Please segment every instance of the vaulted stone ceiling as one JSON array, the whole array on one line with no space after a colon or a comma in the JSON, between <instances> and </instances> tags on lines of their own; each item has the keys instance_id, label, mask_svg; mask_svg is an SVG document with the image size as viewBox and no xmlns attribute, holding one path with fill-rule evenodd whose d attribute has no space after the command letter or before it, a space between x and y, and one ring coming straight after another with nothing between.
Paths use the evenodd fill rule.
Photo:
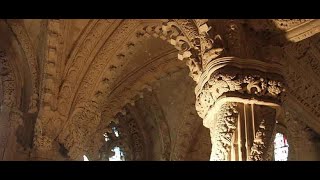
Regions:
<instances>
[{"instance_id":1,"label":"vaulted stone ceiling","mask_svg":"<svg viewBox=\"0 0 320 180\"><path fill-rule=\"evenodd\" d=\"M161 20L109 20L105 19L97 20L6 20L1 21L1 38L6 38L0 42L0 48L6 52L12 67L16 69L17 89L23 87L23 91L17 91L16 97L18 105L23 107L25 113L37 112L37 117L29 117L33 120L25 123L29 127L29 131L24 130L23 135L31 133L36 119L42 119L41 128L47 136L55 139L69 151L69 156L75 159L82 153L93 151L97 152L103 143L103 134L109 124L117 114L133 114L141 130L149 154L147 158L155 160L205 160L209 158L211 148L209 130L203 127L201 119L194 108L195 98L194 92L195 82L188 76L189 71L184 61L178 60L177 56L178 50L159 36L157 27L161 26ZM281 48L269 48L280 53L278 58L280 63L285 64L284 71L288 79L289 95L294 97L286 101L289 110L303 116L307 124L319 133L320 128L319 79L319 56L320 52L319 29L319 20L262 20L242 20L243 24L263 39L268 39L268 43ZM209 20L208 24L219 29L219 20ZM81 115L80 111L87 108L91 109L88 116ZM36 98L32 94L39 94L39 104L30 105ZM92 112L102 110L101 116L97 116ZM24 144L32 144L31 136ZM286 50L284 55L281 50Z\"/></svg>"}]
</instances>

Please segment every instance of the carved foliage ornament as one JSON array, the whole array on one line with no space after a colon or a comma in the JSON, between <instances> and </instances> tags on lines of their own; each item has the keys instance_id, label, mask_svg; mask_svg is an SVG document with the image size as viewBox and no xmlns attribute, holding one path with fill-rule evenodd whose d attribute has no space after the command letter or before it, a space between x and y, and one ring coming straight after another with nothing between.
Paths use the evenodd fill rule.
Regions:
<instances>
[{"instance_id":1,"label":"carved foliage ornament","mask_svg":"<svg viewBox=\"0 0 320 180\"><path fill-rule=\"evenodd\" d=\"M15 77L12 71L7 58L5 52L0 50L0 74L2 82L3 94L3 102L0 102L3 105L5 105L9 107L14 107L16 104L16 92L15 81Z\"/></svg>"},{"instance_id":2,"label":"carved foliage ornament","mask_svg":"<svg viewBox=\"0 0 320 180\"><path fill-rule=\"evenodd\" d=\"M281 93L284 92L284 85L283 80L270 76L269 76L264 73L260 73L257 71L251 71L243 72L238 69L234 69L232 70L222 70L216 71L212 73L208 81L206 82L197 96L196 101L196 108L200 117L204 118L209 109L214 105L216 100L224 94L232 92L237 96L242 95L246 97L259 99L264 98L270 99L276 102L281 102Z\"/></svg>"},{"instance_id":3,"label":"carved foliage ornament","mask_svg":"<svg viewBox=\"0 0 320 180\"><path fill-rule=\"evenodd\" d=\"M266 121L262 120L259 126L259 128L256 133L255 136L253 145L251 149L250 159L253 160L258 161L262 161L263 159L263 151L266 147L264 142L265 140L265 132L264 132L266 127L265 126L265 122Z\"/></svg>"},{"instance_id":4,"label":"carved foliage ornament","mask_svg":"<svg viewBox=\"0 0 320 180\"><path fill-rule=\"evenodd\" d=\"M236 129L236 125L238 117L237 103L226 103L221 106L221 110L218 112L215 126L213 127L209 127L213 130L210 130L211 134L212 142L212 149L211 160L228 160L228 156L231 149L231 141L233 134Z\"/></svg>"},{"instance_id":5,"label":"carved foliage ornament","mask_svg":"<svg viewBox=\"0 0 320 180\"><path fill-rule=\"evenodd\" d=\"M10 27L12 31L16 36L18 41L21 46L22 50L23 50L26 57L31 74L32 78L32 88L33 94L30 100L29 109L29 113L34 113L39 110L37 109L38 93L39 81L38 72L39 66L37 62L34 47L33 47L29 36L22 21L20 20L8 20L6 21Z\"/></svg>"},{"instance_id":6,"label":"carved foliage ornament","mask_svg":"<svg viewBox=\"0 0 320 180\"><path fill-rule=\"evenodd\" d=\"M34 146L35 149L39 151L50 151L53 147L53 139L47 136L43 133L43 125L42 121L38 120L35 126L34 138L33 142Z\"/></svg>"},{"instance_id":7,"label":"carved foliage ornament","mask_svg":"<svg viewBox=\"0 0 320 180\"><path fill-rule=\"evenodd\" d=\"M268 148L273 141L274 139L272 138L274 133L275 124L276 120L275 121L276 111L270 107L262 106L257 110L256 111L257 119L259 119L260 120L258 128L257 128L251 149L249 160L255 161L259 161L268 160Z\"/></svg>"},{"instance_id":8,"label":"carved foliage ornament","mask_svg":"<svg viewBox=\"0 0 320 180\"><path fill-rule=\"evenodd\" d=\"M97 103L93 101L87 102L81 104L76 108L71 117L71 121L69 121L68 130L64 131L59 136L60 142L63 142L64 146L69 149L69 156L75 159L82 157L83 153L87 151L86 145L89 140L89 138L93 136L100 122L101 118L101 114Z\"/></svg>"},{"instance_id":9,"label":"carved foliage ornament","mask_svg":"<svg viewBox=\"0 0 320 180\"><path fill-rule=\"evenodd\" d=\"M220 35L216 35L214 39L209 36L208 32L210 29L206 23L208 21L204 19L197 19L193 20L189 19L170 19L168 20L164 20L162 27L146 27L146 32L154 36L159 37L162 39L166 39L169 43L175 46L175 48L179 50L178 57L179 61L180 60L188 59L187 64L190 69L190 76L197 82L202 71L210 61L218 57L222 53L223 49Z\"/></svg>"}]
</instances>

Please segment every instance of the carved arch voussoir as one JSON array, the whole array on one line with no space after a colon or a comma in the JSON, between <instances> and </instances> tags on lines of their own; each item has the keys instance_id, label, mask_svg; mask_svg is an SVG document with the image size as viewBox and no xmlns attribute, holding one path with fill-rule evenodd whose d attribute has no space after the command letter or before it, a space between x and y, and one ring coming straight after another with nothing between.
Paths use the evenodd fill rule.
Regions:
<instances>
[{"instance_id":1,"label":"carved arch voussoir","mask_svg":"<svg viewBox=\"0 0 320 180\"><path fill-rule=\"evenodd\" d=\"M36 57L36 54L33 46L32 45L30 38L26 30L22 20L6 20L6 22L11 29L22 49L26 58L30 71L32 79L31 81L32 83L32 90L33 94L30 98L29 111L30 113L34 113L38 111L37 104L39 92L39 73L38 75L39 68Z\"/></svg>"},{"instance_id":2,"label":"carved arch voussoir","mask_svg":"<svg viewBox=\"0 0 320 180\"><path fill-rule=\"evenodd\" d=\"M3 92L0 92L1 93L3 93L3 98L1 103L0 101L0 105L4 105L12 108L17 106L16 95L16 86L15 77L9 63L5 52L0 50L0 74L2 82L0 82L2 87Z\"/></svg>"},{"instance_id":3,"label":"carved arch voussoir","mask_svg":"<svg viewBox=\"0 0 320 180\"><path fill-rule=\"evenodd\" d=\"M209 62L209 60L219 56L220 51L211 51L216 50L213 45L213 40L209 37L208 32L210 29L207 25L205 20L165 20L161 27L157 27L145 30L149 33L153 31L162 39L166 39L179 50L178 58L182 60L185 59L190 59L188 64L191 70L192 76L196 82L202 70L202 62ZM73 121L72 117L74 113L68 112L77 107L79 103L85 102L90 99L95 101L95 97L90 96L86 97L83 96L89 91L87 86L93 83L90 79L93 79L92 70L106 66L107 61L103 61L102 58L106 59L104 54L99 52L91 64L86 76L84 79L82 84L76 89L71 89L71 92L63 94L68 94L69 98L62 94L67 88L69 81L65 81L60 90L58 103L60 104L61 108L57 108L61 115L68 117L66 122L68 127L70 125L69 120ZM117 37L121 37L130 29L126 26L136 26L136 21L122 21L113 34L108 40L110 43ZM68 71L67 75L76 77L77 69L65 69ZM100 23L96 23L96 29L100 33L102 32ZM63 99L67 99L67 104L63 105L62 103ZM87 35L93 35L95 29ZM102 47L102 51L107 50L107 47ZM79 62L84 59L79 58ZM74 91L75 95L71 95ZM69 103L73 102L73 106ZM97 106L101 106L99 102ZM94 73L97 74L97 69ZM92 87L97 87L93 85Z\"/></svg>"}]
</instances>

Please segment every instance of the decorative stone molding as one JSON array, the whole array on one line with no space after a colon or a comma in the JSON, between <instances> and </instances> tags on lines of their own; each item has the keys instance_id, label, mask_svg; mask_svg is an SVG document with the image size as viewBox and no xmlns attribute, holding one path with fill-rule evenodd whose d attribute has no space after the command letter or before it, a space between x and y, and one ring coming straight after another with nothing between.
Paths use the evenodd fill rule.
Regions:
<instances>
[{"instance_id":1,"label":"decorative stone molding","mask_svg":"<svg viewBox=\"0 0 320 180\"><path fill-rule=\"evenodd\" d=\"M180 70L186 65L182 64L172 64L172 62L176 60L176 51L171 51L160 58L156 56L155 58L150 59L150 61L147 61L143 68L139 68L135 69L131 72L124 78L112 88L110 87L109 92L103 91L102 92L106 94L110 93L108 97L103 96L99 96L99 102L101 103L104 110L104 119L110 119L116 115L126 104L129 104L143 97L145 92L152 91L152 88L155 83L162 78L164 78ZM110 86L110 80L104 83L106 86ZM99 90L101 93L101 88L99 86ZM165 68L165 72L163 71ZM101 82L101 86L103 85Z\"/></svg>"},{"instance_id":2,"label":"decorative stone molding","mask_svg":"<svg viewBox=\"0 0 320 180\"><path fill-rule=\"evenodd\" d=\"M16 133L19 126L23 125L22 116L22 112L17 109L16 107L12 108L11 108L7 106L3 105L1 106L0 107L0 148L5 151L3 151L3 154L1 158L3 160L8 160L5 154L13 154L19 150L23 151L20 145L18 144L17 137Z\"/></svg>"},{"instance_id":3,"label":"decorative stone molding","mask_svg":"<svg viewBox=\"0 0 320 180\"><path fill-rule=\"evenodd\" d=\"M101 118L101 114L97 103L93 101L87 103L79 104L71 116L71 118L66 127L69 129L65 129L59 136L59 142L63 143L64 145L69 151L68 155L74 159L78 159L86 152L88 147L86 147L87 142L89 138L93 136L100 123Z\"/></svg>"},{"instance_id":4,"label":"decorative stone molding","mask_svg":"<svg viewBox=\"0 0 320 180\"><path fill-rule=\"evenodd\" d=\"M23 151L22 146L18 144L17 137L17 131L18 127L23 126L23 114L18 107L20 106L18 97L17 96L20 90L17 89L17 85L15 73L12 69L9 59L4 51L0 50L0 94L1 92L0 99L0 128L2 129L0 133L0 146L4 149L2 158L7 158L15 153L19 150ZM8 159L2 159L5 160L10 160Z\"/></svg>"},{"instance_id":5,"label":"decorative stone molding","mask_svg":"<svg viewBox=\"0 0 320 180\"><path fill-rule=\"evenodd\" d=\"M53 141L52 139L46 136L37 136L36 139L36 141L34 141L34 148L40 151L48 151L52 150L53 146L53 144L52 146Z\"/></svg>"},{"instance_id":6,"label":"decorative stone molding","mask_svg":"<svg viewBox=\"0 0 320 180\"><path fill-rule=\"evenodd\" d=\"M58 89L57 78L58 75L57 70L57 62L59 46L60 24L60 20L47 20L45 36L46 36L46 42L47 46L45 49L44 61L42 64L43 66L40 86L40 100L39 105L40 109L38 115L36 123L36 127L41 125L41 134L46 134L47 138L55 139L59 133L58 129L61 128L61 125L63 118L56 110ZM28 112L32 113L36 112L36 102L37 96L33 95L31 102L34 108L30 107ZM42 135L39 135L39 140L35 139L35 141L43 141Z\"/></svg>"},{"instance_id":7,"label":"decorative stone molding","mask_svg":"<svg viewBox=\"0 0 320 180\"><path fill-rule=\"evenodd\" d=\"M39 84L39 73L38 75L39 68L35 53L34 47L33 47L29 36L22 21L20 20L6 20L7 23L16 37L26 57L31 74L32 80L31 79L32 85L32 89L33 95L32 95L29 107L30 109L30 113L33 113L37 111L38 96Z\"/></svg>"},{"instance_id":8,"label":"decorative stone molding","mask_svg":"<svg viewBox=\"0 0 320 180\"><path fill-rule=\"evenodd\" d=\"M134 157L133 161L134 160L143 160L145 155L143 142L144 142L140 132L141 130L138 126L136 122L132 119L128 123L128 132L127 136L131 137L131 141L132 145L131 144L132 150L132 157Z\"/></svg>"},{"instance_id":9,"label":"decorative stone molding","mask_svg":"<svg viewBox=\"0 0 320 180\"><path fill-rule=\"evenodd\" d=\"M210 39L208 34L209 28L205 23L205 20L170 20L164 22L162 32L165 36L170 37L170 42L180 50L179 57L181 59L189 58L192 55L187 55L191 53L195 56L191 57L193 62L193 66L196 69L202 66L199 62L203 61L205 65L210 60L218 56L222 49L219 47L215 48L214 41ZM93 83L92 79L99 79L100 74L96 72L100 72L106 65L107 61L103 61L106 57L105 51L110 53L114 46L110 46L110 43L117 39L118 36L122 36L129 32L135 21L128 21L123 22L113 35L103 47L101 52L92 60L91 68L87 71L87 74L82 82L79 86L79 89L73 101L73 106L75 107L88 99L87 96L88 88L95 87ZM70 70L75 67L67 65L66 72L66 79L61 87L60 96L58 101L60 105L59 108L60 115L67 116L67 111L73 96L68 95L67 91L74 89L70 87L71 77L80 77L76 75L79 70L76 69ZM72 64L81 66L81 59L74 58L79 62L68 61ZM215 40L219 41L219 36L217 36ZM104 94L103 90L97 94ZM121 30L122 27L126 29ZM201 71L195 70L199 73ZM109 95L107 93L103 96ZM130 28L126 27L130 25Z\"/></svg>"},{"instance_id":10,"label":"decorative stone molding","mask_svg":"<svg viewBox=\"0 0 320 180\"><path fill-rule=\"evenodd\" d=\"M314 100L320 98L320 93L319 95L320 87L318 82L320 79L319 75L320 71L319 50L310 40L306 40L293 45L286 48L287 59L286 59L288 63L284 67L284 74L288 83L288 93L292 95L291 97L297 101L299 105L303 107L301 110L306 110L306 114L310 114L315 118L320 118L320 105L319 101ZM317 124L317 121L307 123ZM307 117L305 121L309 121ZM316 37L320 37L319 35L314 38L317 39ZM319 133L319 128L317 130ZM289 101L289 99L285 101ZM291 104L288 106L292 106Z\"/></svg>"},{"instance_id":11,"label":"decorative stone molding","mask_svg":"<svg viewBox=\"0 0 320 180\"><path fill-rule=\"evenodd\" d=\"M178 59L181 60L187 59L187 64L190 69L190 76L197 82L202 72L210 61L218 57L223 52L222 41L220 35L216 35L213 39L209 36L208 32L210 29L206 23L208 21L205 19L197 19L193 20L187 19L170 19L168 20L164 20L162 26L150 27L145 28L146 32L156 37L166 40L171 44L179 51L178 55Z\"/></svg>"},{"instance_id":12,"label":"decorative stone molding","mask_svg":"<svg viewBox=\"0 0 320 180\"><path fill-rule=\"evenodd\" d=\"M72 111L71 106L77 104L82 103L88 99L88 91L93 88L95 83L94 79L98 79L101 73L107 65L108 61L108 57L113 51L117 46L114 44L121 43L116 41L123 38L130 31L129 24L131 25L136 21L130 21L121 25L120 29L115 30L116 27L118 27L119 23L111 23L114 21L106 20L99 20L97 21L93 21L87 26L89 26L83 34L81 38L79 47L75 49L67 63L64 74L62 84L59 90L58 109L59 113L67 118L69 111ZM104 38L108 38L108 37L114 30L115 32L110 37L105 44L101 44L101 36L105 34ZM97 44L101 47L101 51L97 52L95 50ZM93 51L98 54L94 56L90 56Z\"/></svg>"},{"instance_id":13,"label":"decorative stone molding","mask_svg":"<svg viewBox=\"0 0 320 180\"><path fill-rule=\"evenodd\" d=\"M313 20L311 19L274 19L273 21L278 28L285 31L289 31L294 28L296 28L302 25L311 21Z\"/></svg>"},{"instance_id":14,"label":"decorative stone molding","mask_svg":"<svg viewBox=\"0 0 320 180\"><path fill-rule=\"evenodd\" d=\"M320 20L316 19L261 19L254 19L250 20L246 20L250 26L252 28L256 31L261 32L266 36L272 39L269 40L276 42L283 41L280 43L282 43L286 44L290 42L294 42L295 43L303 40L315 35L320 32Z\"/></svg>"},{"instance_id":15,"label":"decorative stone molding","mask_svg":"<svg viewBox=\"0 0 320 180\"><path fill-rule=\"evenodd\" d=\"M156 124L158 124L160 140L161 144L161 157L160 155L161 160L170 160L171 153L172 149L172 141L169 126L164 113L161 106L158 104L160 103L158 99L156 97L154 93L150 92L148 93L146 93L145 96L144 100L149 99L150 99L150 103L151 105L149 110L153 116L157 117L156 120Z\"/></svg>"},{"instance_id":16,"label":"decorative stone molding","mask_svg":"<svg viewBox=\"0 0 320 180\"><path fill-rule=\"evenodd\" d=\"M280 24L280 28L283 29L285 29L286 33L285 35L287 39L288 39L293 42L298 42L308 38L320 32L320 20L318 19L296 19L294 20L275 20L276 24Z\"/></svg>"},{"instance_id":17,"label":"decorative stone molding","mask_svg":"<svg viewBox=\"0 0 320 180\"><path fill-rule=\"evenodd\" d=\"M44 150L55 148L56 138L65 144L70 151L72 158L77 159L82 152L96 151L100 140L90 141L97 137L101 129L101 110L112 117L128 104L134 105L136 99L142 97L144 88L152 91L152 83L160 77L150 77L161 71L162 64L155 64L141 73L149 72L148 77L139 79L135 77L125 83L118 81L116 74L122 72L121 66L127 64L115 62L123 57L122 51L132 52L136 44L129 39L134 36L135 30L143 24L140 20L90 20L77 39L72 52L66 61L60 62L61 33L63 29L62 20L47 20L47 33L41 45L46 46L43 59L41 53L36 52L22 20L6 20L7 23L16 37L30 69L32 90L29 105L19 104L17 97L20 93L17 74L10 69L11 63L4 52L0 50L0 55L1 103L2 107L10 109L9 120L4 126L9 126L16 130L22 123L22 113L17 108L21 106L26 109L26 114L38 115L35 130L35 147ZM297 42L306 39L302 42L294 44L291 49L287 47L282 47L262 41L269 38L252 36L251 41L243 20L223 20L219 28L209 26L207 20L169 19L155 25L144 27L144 33L166 40L178 50L178 59L187 61L191 76L198 84L195 91L197 98L196 107L206 126L211 126L213 122L217 123L231 117L221 115L223 103L236 104L235 109L249 104L255 107L261 105L272 108L282 106L285 83L282 74L286 77L290 99L296 99L299 113L304 112L309 118L304 120L311 127L315 129L316 120L320 117L319 89L318 83L320 70L319 60L319 38L305 39L319 33L319 20L308 19L294 20L269 20L274 27L281 30L274 35L286 36L288 41ZM271 113L258 118L257 123L261 125L253 135L253 145L250 150L252 160L262 160L267 158L260 154L267 150L268 128L272 129L272 124L266 125L273 120L265 120L271 117ZM171 141L167 125L160 124L164 142L162 155L163 159L170 159ZM294 127L291 134L302 132L306 138L312 135L303 124L296 127L291 120L287 128ZM284 68L285 73L281 73L282 69L279 64L283 62L284 49L293 56L285 60L291 63ZM236 131L228 126L229 132L224 138L232 137ZM132 133L132 143L143 141ZM178 65L171 69L164 68L168 74L174 72L174 68L182 68ZM224 148L231 152L233 145L223 144ZM214 114L218 117L216 121L212 121L208 115ZM243 58L252 57L260 60L235 58L229 56L235 56ZM258 35L263 35L265 26L255 29L263 32ZM175 54L176 50L172 50L164 52ZM175 59L170 56L164 63ZM258 49L263 49L255 53L247 53ZM136 143L137 153L141 147ZM179 131L181 137L186 131ZM285 105L293 107L292 102ZM249 39L248 46L243 44ZM256 49L249 49L257 44ZM257 57L263 56L264 61ZM64 63L65 69L60 67ZM193 127L185 123L188 128ZM225 121L222 127L227 126ZM236 114L241 117L241 112Z\"/></svg>"},{"instance_id":18,"label":"decorative stone molding","mask_svg":"<svg viewBox=\"0 0 320 180\"><path fill-rule=\"evenodd\" d=\"M46 34L47 46L45 54L45 62L43 62L43 70L42 81L41 85L42 85L41 89L40 106L42 108L44 108L44 106L49 106L52 110L56 110L57 97L58 91L58 81L58 68L57 66L58 62L59 40L60 42L59 36L61 35L60 24L60 20L48 20L47 23L47 30Z\"/></svg>"},{"instance_id":19,"label":"decorative stone molding","mask_svg":"<svg viewBox=\"0 0 320 180\"><path fill-rule=\"evenodd\" d=\"M1 50L0 51L0 80L2 80L2 86L3 92L0 92L1 93L3 93L3 99L1 103L1 105L4 105L10 107L14 107L17 105L16 98L16 90L15 77L12 70L10 66L5 52Z\"/></svg>"},{"instance_id":20,"label":"decorative stone molding","mask_svg":"<svg viewBox=\"0 0 320 180\"><path fill-rule=\"evenodd\" d=\"M15 75L10 66L9 61L5 52L1 50L0 51L0 84L1 82L0 89L0 94L1 92L0 99L0 130L0 147L3 148L7 148L9 138L11 133L15 133L16 131L17 126L18 126L22 123L21 121L21 117L20 119L12 113L17 112L19 112L15 110L17 105L17 100Z\"/></svg>"}]
</instances>

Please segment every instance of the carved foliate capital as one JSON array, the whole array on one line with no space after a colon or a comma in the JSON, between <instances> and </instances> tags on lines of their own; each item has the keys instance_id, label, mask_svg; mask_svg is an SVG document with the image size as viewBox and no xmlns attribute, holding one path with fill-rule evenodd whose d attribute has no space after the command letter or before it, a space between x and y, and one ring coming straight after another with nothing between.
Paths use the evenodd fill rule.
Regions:
<instances>
[{"instance_id":1,"label":"carved foliate capital","mask_svg":"<svg viewBox=\"0 0 320 180\"><path fill-rule=\"evenodd\" d=\"M215 35L214 38L209 36L208 32L210 29L207 24L206 25L207 20L197 20L177 19L173 19L175 20L170 20L163 25L164 32L171 31L173 30L177 32L182 32L173 40L171 40L171 44L175 45L179 52L178 57L180 60L187 59L188 61L187 65L189 66L190 70L190 76L197 82L202 72L206 67L209 62L221 55L223 49L220 35Z\"/></svg>"},{"instance_id":2,"label":"carved foliate capital","mask_svg":"<svg viewBox=\"0 0 320 180\"><path fill-rule=\"evenodd\" d=\"M212 28L207 25L208 20L204 19L168 19L164 20L162 26L150 27L145 28L146 33L159 38L166 40L175 47L178 51L178 60L187 60L187 64L190 69L190 75L197 83L200 76L208 63L222 54L223 49L221 35L216 34L211 37L208 32Z\"/></svg>"},{"instance_id":3,"label":"carved foliate capital","mask_svg":"<svg viewBox=\"0 0 320 180\"><path fill-rule=\"evenodd\" d=\"M15 107L17 103L16 102L17 95L16 94L16 85L14 72L13 72L9 62L9 60L5 52L1 50L0 51L0 79L2 84L3 94L3 99L0 103L9 107Z\"/></svg>"},{"instance_id":4,"label":"carved foliate capital","mask_svg":"<svg viewBox=\"0 0 320 180\"><path fill-rule=\"evenodd\" d=\"M282 100L282 95L285 90L285 84L284 80L280 74L271 72L265 72L259 69L252 64L251 65L252 67L241 65L243 66L238 66L235 64L228 63L222 66L219 62L217 65L211 67L211 69L206 70L196 88L196 108L200 117L204 118L208 112L210 108L214 107L217 100L226 97L233 97L240 98L246 100L253 100L273 103L280 104ZM250 63L248 59L248 64ZM261 62L258 63L261 65Z\"/></svg>"}]
</instances>

